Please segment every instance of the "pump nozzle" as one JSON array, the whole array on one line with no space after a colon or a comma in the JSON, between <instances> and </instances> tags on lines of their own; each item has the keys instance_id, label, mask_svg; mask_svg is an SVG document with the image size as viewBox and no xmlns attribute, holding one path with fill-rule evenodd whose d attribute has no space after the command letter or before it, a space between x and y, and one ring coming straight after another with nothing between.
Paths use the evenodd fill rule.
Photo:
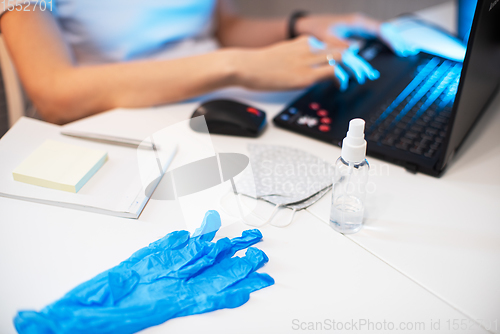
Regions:
<instances>
[{"instance_id":1,"label":"pump nozzle","mask_svg":"<svg viewBox=\"0 0 500 334\"><path fill-rule=\"evenodd\" d=\"M342 151L341 155L344 161L349 162L359 162L363 161L366 157L366 142L364 136L365 120L358 118L350 121L349 125L349 129L346 136L343 141L342 147Z\"/></svg>"}]
</instances>

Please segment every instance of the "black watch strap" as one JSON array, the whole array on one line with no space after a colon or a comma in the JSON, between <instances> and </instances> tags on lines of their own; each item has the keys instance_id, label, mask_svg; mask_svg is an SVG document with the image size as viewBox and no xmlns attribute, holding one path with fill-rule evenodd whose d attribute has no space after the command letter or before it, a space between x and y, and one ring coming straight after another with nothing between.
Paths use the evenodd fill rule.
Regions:
<instances>
[{"instance_id":1,"label":"black watch strap","mask_svg":"<svg viewBox=\"0 0 500 334\"><path fill-rule=\"evenodd\" d=\"M288 39L293 39L297 37L298 35L295 28L296 28L296 24L297 20L308 15L307 12L303 11L296 11L291 14L291 15L288 22Z\"/></svg>"}]
</instances>

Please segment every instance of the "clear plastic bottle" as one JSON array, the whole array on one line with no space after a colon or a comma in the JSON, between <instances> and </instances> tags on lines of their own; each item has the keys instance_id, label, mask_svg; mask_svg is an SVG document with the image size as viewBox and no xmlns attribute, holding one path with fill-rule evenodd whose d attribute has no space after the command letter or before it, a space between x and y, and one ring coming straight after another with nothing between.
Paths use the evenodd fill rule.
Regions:
<instances>
[{"instance_id":1,"label":"clear plastic bottle","mask_svg":"<svg viewBox=\"0 0 500 334\"><path fill-rule=\"evenodd\" d=\"M353 119L349 124L349 130L342 146L342 153L336 163L333 183L332 202L330 218L330 225L337 231L346 234L352 234L357 232L362 228L364 215L364 203L366 192L366 187L369 175L369 165L366 159L366 142L364 138L364 132L365 122L361 119Z\"/></svg>"}]
</instances>

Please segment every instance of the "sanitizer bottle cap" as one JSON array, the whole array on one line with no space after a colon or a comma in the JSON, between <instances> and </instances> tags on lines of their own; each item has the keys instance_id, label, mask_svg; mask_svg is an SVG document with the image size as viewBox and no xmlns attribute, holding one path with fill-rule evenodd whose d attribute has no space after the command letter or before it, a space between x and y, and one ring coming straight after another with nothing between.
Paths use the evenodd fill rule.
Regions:
<instances>
[{"instance_id":1,"label":"sanitizer bottle cap","mask_svg":"<svg viewBox=\"0 0 500 334\"><path fill-rule=\"evenodd\" d=\"M367 144L364 138L365 120L358 118L350 121L349 125L349 129L346 136L343 141L341 157L347 162L362 162L366 157L366 148Z\"/></svg>"}]
</instances>

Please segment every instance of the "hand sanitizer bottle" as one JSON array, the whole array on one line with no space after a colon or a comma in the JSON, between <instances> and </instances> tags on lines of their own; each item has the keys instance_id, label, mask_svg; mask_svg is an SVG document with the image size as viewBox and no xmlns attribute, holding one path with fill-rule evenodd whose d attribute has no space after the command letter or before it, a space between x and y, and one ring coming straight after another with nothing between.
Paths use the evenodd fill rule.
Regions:
<instances>
[{"instance_id":1,"label":"hand sanitizer bottle","mask_svg":"<svg viewBox=\"0 0 500 334\"><path fill-rule=\"evenodd\" d=\"M352 234L358 232L362 227L364 215L364 204L366 189L369 173L369 165L366 159L366 143L364 136L365 121L361 119L352 119L349 124L349 129L346 137L343 141L341 155L336 163L333 184L331 213L330 216L330 224L332 228L339 232L346 234Z\"/></svg>"}]
</instances>

